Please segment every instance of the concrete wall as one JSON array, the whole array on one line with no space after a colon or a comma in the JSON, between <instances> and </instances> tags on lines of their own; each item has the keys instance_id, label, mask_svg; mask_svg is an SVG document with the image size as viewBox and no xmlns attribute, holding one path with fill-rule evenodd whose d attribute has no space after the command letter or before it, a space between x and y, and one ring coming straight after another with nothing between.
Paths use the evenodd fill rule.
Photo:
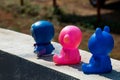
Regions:
<instances>
[{"instance_id":1,"label":"concrete wall","mask_svg":"<svg viewBox=\"0 0 120 80\"><path fill-rule=\"evenodd\" d=\"M73 77L59 72L43 66L41 65L36 64L32 62L16 56L10 54L2 51L0 51L0 80L77 80L77 79Z\"/></svg>"}]
</instances>

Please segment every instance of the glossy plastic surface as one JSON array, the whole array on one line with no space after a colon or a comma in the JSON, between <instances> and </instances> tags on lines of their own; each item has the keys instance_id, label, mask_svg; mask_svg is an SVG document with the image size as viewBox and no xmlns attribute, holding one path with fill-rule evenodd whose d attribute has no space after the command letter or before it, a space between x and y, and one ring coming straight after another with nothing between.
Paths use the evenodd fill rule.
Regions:
<instances>
[{"instance_id":1,"label":"glossy plastic surface","mask_svg":"<svg viewBox=\"0 0 120 80\"><path fill-rule=\"evenodd\" d=\"M39 22L34 22L36 23L32 24L31 28L31 32L34 39L36 43L34 45L34 51L37 55L39 57L43 55L51 54L51 53L54 49L53 44L52 46L51 41L54 35L54 28L52 24L50 22L46 21L37 21Z\"/></svg>"},{"instance_id":2,"label":"glossy plastic surface","mask_svg":"<svg viewBox=\"0 0 120 80\"><path fill-rule=\"evenodd\" d=\"M108 26L105 26L103 31L102 32L101 28L97 28L95 32L90 38L88 43L88 47L91 53L93 54L89 62L89 64L84 63L83 65L82 63L82 69L84 73L89 74L98 74L111 72L112 68L111 61L109 55L112 50L114 46L114 41L112 35L108 32L110 32L110 30Z\"/></svg>"},{"instance_id":3,"label":"glossy plastic surface","mask_svg":"<svg viewBox=\"0 0 120 80\"><path fill-rule=\"evenodd\" d=\"M59 41L62 46L62 50L61 50L60 54L55 54L53 57L53 61L57 64L63 65L66 64L70 65L71 64L76 64L80 63L81 58L79 52L78 47L82 39L82 35L81 31L78 27L71 25L64 27L60 33L59 36Z\"/></svg>"}]
</instances>

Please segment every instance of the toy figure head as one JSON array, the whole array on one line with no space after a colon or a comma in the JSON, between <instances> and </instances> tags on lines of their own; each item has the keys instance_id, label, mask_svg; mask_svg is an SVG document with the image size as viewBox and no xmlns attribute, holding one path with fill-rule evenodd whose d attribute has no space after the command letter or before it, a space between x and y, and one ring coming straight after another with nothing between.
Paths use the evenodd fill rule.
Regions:
<instances>
[{"instance_id":1,"label":"toy figure head","mask_svg":"<svg viewBox=\"0 0 120 80\"><path fill-rule=\"evenodd\" d=\"M103 31L102 32L101 28L97 28L95 33L90 37L88 44L89 49L92 54L97 55L108 55L112 50L114 46L114 42L113 38L109 32L110 32L110 30L108 26L105 26Z\"/></svg>"},{"instance_id":2,"label":"toy figure head","mask_svg":"<svg viewBox=\"0 0 120 80\"><path fill-rule=\"evenodd\" d=\"M63 47L68 48L77 48L79 45L82 39L82 35L81 30L77 27L72 25L68 25L70 26L65 26L67 27L63 28L59 35L59 41Z\"/></svg>"},{"instance_id":3,"label":"toy figure head","mask_svg":"<svg viewBox=\"0 0 120 80\"><path fill-rule=\"evenodd\" d=\"M34 40L37 41L35 42L40 44L43 43L41 44L48 43L49 43L53 37L54 35L54 28L52 24L50 22L46 21L39 21L37 22L33 24L32 23L31 29L32 35L34 38Z\"/></svg>"}]
</instances>

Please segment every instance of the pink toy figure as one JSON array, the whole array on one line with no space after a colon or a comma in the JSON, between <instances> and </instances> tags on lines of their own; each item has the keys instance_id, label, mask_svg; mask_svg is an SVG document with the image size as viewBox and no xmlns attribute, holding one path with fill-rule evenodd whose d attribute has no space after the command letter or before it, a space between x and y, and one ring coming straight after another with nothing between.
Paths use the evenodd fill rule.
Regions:
<instances>
[{"instance_id":1,"label":"pink toy figure","mask_svg":"<svg viewBox=\"0 0 120 80\"><path fill-rule=\"evenodd\" d=\"M54 54L53 59L53 61L57 64L64 65L68 64L68 65L72 64L76 64L80 63L81 59L79 52L78 47L81 42L82 38L82 34L81 30L77 27L72 25L68 25L70 26L65 26L67 27L63 28L59 35L59 41L62 46L62 50L61 50L60 54Z\"/></svg>"}]
</instances>

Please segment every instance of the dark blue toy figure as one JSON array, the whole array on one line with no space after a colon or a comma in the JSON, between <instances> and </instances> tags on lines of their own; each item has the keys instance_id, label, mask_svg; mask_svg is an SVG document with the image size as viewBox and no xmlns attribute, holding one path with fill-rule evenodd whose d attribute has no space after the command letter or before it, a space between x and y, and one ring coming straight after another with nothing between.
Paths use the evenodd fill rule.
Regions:
<instances>
[{"instance_id":1,"label":"dark blue toy figure","mask_svg":"<svg viewBox=\"0 0 120 80\"><path fill-rule=\"evenodd\" d=\"M51 23L47 21L37 21L39 22L34 22L36 23L32 24L31 28L31 32L34 39L36 43L34 45L34 53L36 53L38 57L43 56L41 55L46 55L51 54L54 49L53 44L52 46L51 41L54 35L54 28L52 24L53 23Z\"/></svg>"},{"instance_id":2,"label":"dark blue toy figure","mask_svg":"<svg viewBox=\"0 0 120 80\"><path fill-rule=\"evenodd\" d=\"M110 30L108 26L105 26L103 31L102 32L101 28L97 28L95 33L90 37L88 44L89 49L92 54L93 54L89 62L89 64L83 63L82 65L82 69L84 73L89 74L99 74L111 72L112 70L111 60L110 59L109 54L112 50L114 46L114 42L113 38L109 32L110 32Z\"/></svg>"}]
</instances>

